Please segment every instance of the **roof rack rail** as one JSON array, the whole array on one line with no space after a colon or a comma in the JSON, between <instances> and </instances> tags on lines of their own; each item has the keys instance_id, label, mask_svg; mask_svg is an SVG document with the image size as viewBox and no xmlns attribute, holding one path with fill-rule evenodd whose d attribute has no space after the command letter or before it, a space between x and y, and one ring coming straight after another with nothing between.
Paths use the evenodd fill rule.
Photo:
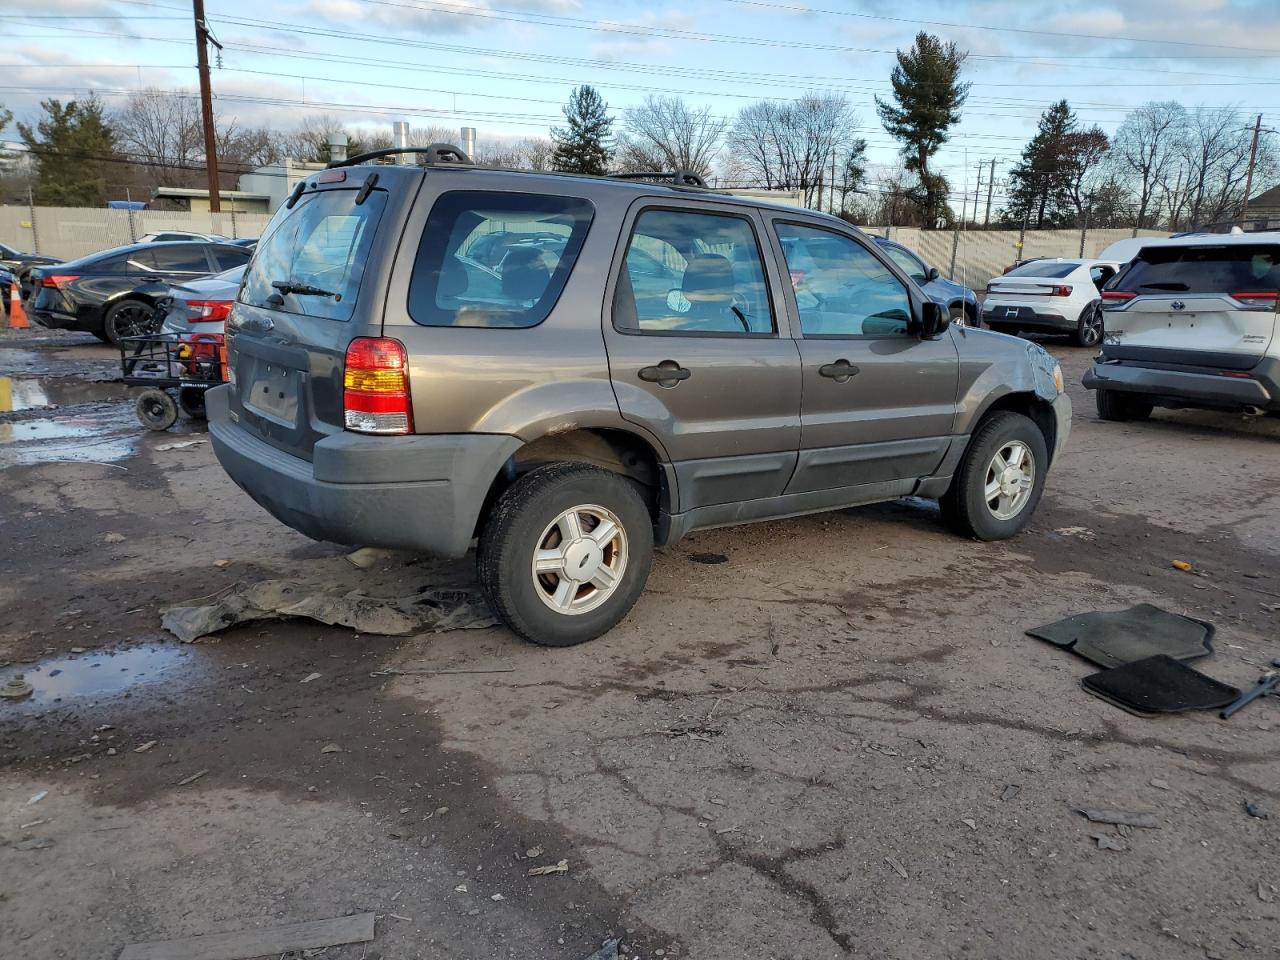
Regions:
<instances>
[{"instance_id":1,"label":"roof rack rail","mask_svg":"<svg viewBox=\"0 0 1280 960\"><path fill-rule=\"evenodd\" d=\"M424 147L392 147L366 152L344 160L329 163L328 168L343 167L357 165L384 157L408 154L420 154L426 156L425 164L444 164L473 165L472 159L459 147L445 143L433 143Z\"/></svg>"},{"instance_id":2,"label":"roof rack rail","mask_svg":"<svg viewBox=\"0 0 1280 960\"><path fill-rule=\"evenodd\" d=\"M708 189L707 185L701 176L691 171L677 168L671 171L652 171L617 173L608 175L612 178L628 180L652 180L669 182L678 187L692 187L704 189Z\"/></svg>"}]
</instances>

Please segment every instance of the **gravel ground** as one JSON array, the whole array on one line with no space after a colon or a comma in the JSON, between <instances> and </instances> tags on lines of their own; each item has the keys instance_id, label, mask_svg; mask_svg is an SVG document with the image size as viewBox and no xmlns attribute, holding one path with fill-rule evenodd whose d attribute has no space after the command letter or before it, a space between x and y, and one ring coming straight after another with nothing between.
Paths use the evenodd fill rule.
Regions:
<instances>
[{"instance_id":1,"label":"gravel ground","mask_svg":"<svg viewBox=\"0 0 1280 960\"><path fill-rule=\"evenodd\" d=\"M0 416L0 682L21 671L38 687L31 701L0 703L0 957L98 959L136 942L373 911L379 915L375 942L328 949L326 958L586 958L609 937L623 937L627 956L707 958L1274 958L1280 926L1280 699L1255 704L1227 723L1210 712L1141 720L1089 696L1078 685L1090 664L1023 635L1023 629L1075 612L1149 602L1216 623L1216 653L1197 667L1237 687L1251 684L1280 649L1280 420L1160 410L1148 424L1102 424L1078 381L1090 354L1055 342L1077 408L1074 432L1031 527L1013 542L980 545L946 533L932 504L915 500L697 535L659 553L648 590L630 617L606 638L569 650L536 649L495 628L387 639L305 622L255 623L185 646L159 629L159 608L245 581L276 578L385 595L472 583L471 565L389 555L364 571L268 518L225 478L205 441L197 424L156 436L138 428L111 352L88 338L33 332L0 336L0 373L18 410ZM1160 827L1131 830L1086 822L1080 804L1152 812ZM529 868L564 861L567 873L528 877Z\"/></svg>"}]
</instances>

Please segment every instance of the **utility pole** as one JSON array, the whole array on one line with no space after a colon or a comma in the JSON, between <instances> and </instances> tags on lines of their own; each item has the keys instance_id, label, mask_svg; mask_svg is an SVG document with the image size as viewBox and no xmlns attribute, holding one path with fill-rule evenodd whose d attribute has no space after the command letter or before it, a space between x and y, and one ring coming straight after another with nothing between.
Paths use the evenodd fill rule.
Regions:
<instances>
[{"instance_id":1,"label":"utility pole","mask_svg":"<svg viewBox=\"0 0 1280 960\"><path fill-rule=\"evenodd\" d=\"M208 183L210 213L220 213L220 200L216 139L212 103L211 86L207 47L211 42L221 50L221 45L211 37L206 21L203 0L193 0L193 9L202 112L204 144Z\"/></svg>"},{"instance_id":2,"label":"utility pole","mask_svg":"<svg viewBox=\"0 0 1280 960\"><path fill-rule=\"evenodd\" d=\"M1262 113L1259 113L1253 131L1252 142L1243 195L1240 214L1241 228L1245 227L1252 182L1261 130Z\"/></svg>"},{"instance_id":3,"label":"utility pole","mask_svg":"<svg viewBox=\"0 0 1280 960\"><path fill-rule=\"evenodd\" d=\"M995 173L996 159L992 158L990 162L990 173L988 185L988 191L986 207L986 211L984 219L984 225L989 227L993 195L993 189Z\"/></svg>"}]
</instances>

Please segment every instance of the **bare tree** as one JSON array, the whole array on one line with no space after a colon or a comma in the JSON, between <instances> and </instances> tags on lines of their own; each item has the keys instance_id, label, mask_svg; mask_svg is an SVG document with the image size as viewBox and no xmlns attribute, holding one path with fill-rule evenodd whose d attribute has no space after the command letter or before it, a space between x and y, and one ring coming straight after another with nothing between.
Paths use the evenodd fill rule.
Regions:
<instances>
[{"instance_id":1,"label":"bare tree","mask_svg":"<svg viewBox=\"0 0 1280 960\"><path fill-rule=\"evenodd\" d=\"M776 187L799 190L808 206L818 206L824 189L832 187L832 165L836 166L835 185L838 190L841 177L840 166L856 149L857 116L844 96L832 93L808 92L796 100L786 103L762 101L743 108L727 138L727 145L732 155L731 167L771 189Z\"/></svg>"},{"instance_id":2,"label":"bare tree","mask_svg":"<svg viewBox=\"0 0 1280 960\"><path fill-rule=\"evenodd\" d=\"M1075 211L1077 224L1083 222L1086 210L1091 207L1104 182L1104 162L1110 148L1110 142L1101 128L1096 125L1088 129L1071 131L1065 137L1066 162L1063 177L1066 192Z\"/></svg>"},{"instance_id":3,"label":"bare tree","mask_svg":"<svg viewBox=\"0 0 1280 960\"><path fill-rule=\"evenodd\" d=\"M192 179L192 169L203 159L203 134L199 106L195 99L189 96L152 87L131 94L123 107L112 116L111 124L121 151L134 159L152 167L154 182L162 186L181 186Z\"/></svg>"},{"instance_id":4,"label":"bare tree","mask_svg":"<svg viewBox=\"0 0 1280 960\"><path fill-rule=\"evenodd\" d=\"M693 108L678 96L648 96L640 106L627 108L623 115L623 134L618 140L618 163L625 170L685 170L704 177L709 174L728 126L727 120L713 116L710 107Z\"/></svg>"},{"instance_id":5,"label":"bare tree","mask_svg":"<svg viewBox=\"0 0 1280 960\"><path fill-rule=\"evenodd\" d=\"M1136 225L1139 229L1148 225L1148 214L1159 205L1157 197L1162 189L1168 195L1167 184L1183 150L1183 137L1186 125L1186 109L1177 101L1149 102L1129 112L1113 139L1111 154L1118 174L1132 183L1137 198Z\"/></svg>"}]
</instances>

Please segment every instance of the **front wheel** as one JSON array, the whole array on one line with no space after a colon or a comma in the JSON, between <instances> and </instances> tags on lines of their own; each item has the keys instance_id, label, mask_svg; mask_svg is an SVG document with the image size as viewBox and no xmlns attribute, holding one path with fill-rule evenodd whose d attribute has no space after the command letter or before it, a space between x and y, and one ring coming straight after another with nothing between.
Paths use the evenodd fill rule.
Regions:
<instances>
[{"instance_id":1,"label":"front wheel","mask_svg":"<svg viewBox=\"0 0 1280 960\"><path fill-rule=\"evenodd\" d=\"M1095 302L1086 307L1078 320L1074 338L1076 345L1083 347L1094 347L1101 343L1104 333L1104 315L1099 303Z\"/></svg>"},{"instance_id":2,"label":"front wheel","mask_svg":"<svg viewBox=\"0 0 1280 960\"><path fill-rule=\"evenodd\" d=\"M537 468L519 479L495 503L481 531L477 560L481 589L496 615L523 639L546 646L572 646L598 637L618 623L637 601L648 578L653 552L653 521L638 484L618 474L587 464L559 463Z\"/></svg>"},{"instance_id":3,"label":"front wheel","mask_svg":"<svg viewBox=\"0 0 1280 960\"><path fill-rule=\"evenodd\" d=\"M984 421L974 435L949 489L940 501L944 517L957 532L984 541L1006 539L1018 533L1029 521L1041 496L1049 460L1045 438L1037 425L1025 415L1001 410Z\"/></svg>"}]
</instances>

